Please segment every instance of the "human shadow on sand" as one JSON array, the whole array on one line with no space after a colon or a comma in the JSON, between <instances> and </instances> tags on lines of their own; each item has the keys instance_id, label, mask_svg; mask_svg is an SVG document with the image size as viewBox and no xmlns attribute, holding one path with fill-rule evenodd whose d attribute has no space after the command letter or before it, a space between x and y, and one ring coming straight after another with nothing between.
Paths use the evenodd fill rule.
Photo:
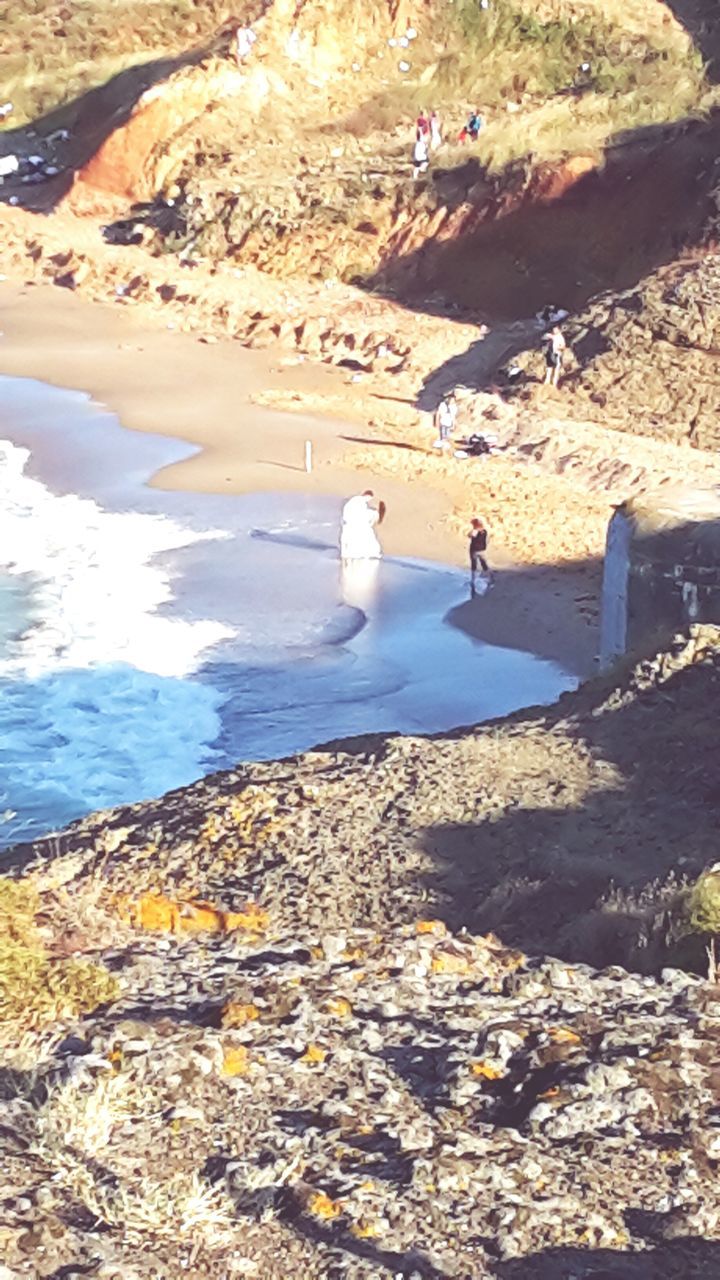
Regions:
<instances>
[{"instance_id":1,"label":"human shadow on sand","mask_svg":"<svg viewBox=\"0 0 720 1280\"><path fill-rule=\"evenodd\" d=\"M720 1272L720 1243L690 1236L671 1239L634 1253L620 1252L609 1249L589 1249L566 1247L554 1248L497 1264L489 1274L496 1280L713 1280Z\"/></svg>"}]
</instances>

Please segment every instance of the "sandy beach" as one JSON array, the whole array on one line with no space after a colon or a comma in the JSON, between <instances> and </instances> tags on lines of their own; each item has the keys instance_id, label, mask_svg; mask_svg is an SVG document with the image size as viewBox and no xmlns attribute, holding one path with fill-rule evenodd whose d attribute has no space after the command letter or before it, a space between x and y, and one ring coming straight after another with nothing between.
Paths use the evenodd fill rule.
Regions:
<instances>
[{"instance_id":1,"label":"sandy beach","mask_svg":"<svg viewBox=\"0 0 720 1280\"><path fill-rule=\"evenodd\" d=\"M203 342L195 336L153 326L131 310L92 303L47 285L2 285L4 335L0 347L0 373L43 380L55 386L84 391L116 413L126 428L182 439L199 447L196 456L156 473L152 483L158 487L211 493L292 492L345 495L360 487L371 487L388 505L382 540L388 554L417 556L462 566L467 551L455 512L467 507L468 495L458 486L455 510L448 501L448 478L437 458L437 485L428 478L429 466L415 467L406 447L396 450L401 461L388 463L388 449L378 449L376 469L371 449L356 450L360 467L354 466L352 445L369 434L357 428L372 412L363 402L364 390L353 385L346 370L290 360L283 352L249 350L232 341ZM486 642L532 651L583 677L593 671L597 632L592 608L597 586L597 565L591 561L555 567L514 563L504 548L493 541L490 555L497 572L494 591L455 610L451 622ZM343 416L284 412L255 402L254 397L343 406ZM417 413L417 456L427 464L432 453L427 425ZM314 471L306 475L303 450L308 439L313 443Z\"/></svg>"}]
</instances>

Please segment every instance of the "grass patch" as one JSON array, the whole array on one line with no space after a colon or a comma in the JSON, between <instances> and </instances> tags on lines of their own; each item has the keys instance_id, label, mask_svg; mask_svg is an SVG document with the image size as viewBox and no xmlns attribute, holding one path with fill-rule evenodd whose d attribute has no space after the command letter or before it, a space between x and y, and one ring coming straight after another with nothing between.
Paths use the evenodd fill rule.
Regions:
<instances>
[{"instance_id":1,"label":"grass patch","mask_svg":"<svg viewBox=\"0 0 720 1280\"><path fill-rule=\"evenodd\" d=\"M118 990L116 981L104 967L79 959L57 959L48 954L45 941L37 922L40 905L37 893L27 882L0 879L0 1029L7 1028L18 1034L64 1017L87 1012L116 997Z\"/></svg>"},{"instance_id":2,"label":"grass patch","mask_svg":"<svg viewBox=\"0 0 720 1280\"><path fill-rule=\"evenodd\" d=\"M704 873L692 888L688 901L688 912L690 928L695 932L713 937L720 937L720 865L716 865Z\"/></svg>"},{"instance_id":3,"label":"grass patch","mask_svg":"<svg viewBox=\"0 0 720 1280\"><path fill-rule=\"evenodd\" d=\"M50 3L46 0L25 0L21 3L0 3L0 60L3 66L3 100L12 101L15 110L5 126L10 129L46 114L129 67L158 58L175 56L212 39L228 16L229 6L222 0L205 0L201 6L193 0L79 0Z\"/></svg>"},{"instance_id":4,"label":"grass patch","mask_svg":"<svg viewBox=\"0 0 720 1280\"><path fill-rule=\"evenodd\" d=\"M31 1153L52 1173L54 1182L63 1187L102 1224L122 1232L124 1241L140 1248L153 1244L190 1241L209 1250L229 1246L232 1236L234 1209L223 1189L209 1185L197 1168L167 1168L166 1157L153 1159L153 1152L163 1139L157 1125L158 1095L127 1074L104 1075L90 1083L71 1080L50 1091L35 1115Z\"/></svg>"},{"instance_id":5,"label":"grass patch","mask_svg":"<svg viewBox=\"0 0 720 1280\"><path fill-rule=\"evenodd\" d=\"M478 108L487 122L477 145L457 155L476 155L487 168L497 171L525 157L551 161L569 153L597 152L618 132L676 120L710 107L717 96L709 90L700 54L678 27L644 24L618 4L582 10L571 4L543 12L538 4L525 0L496 0L485 10L474 0L456 0L445 21L445 54L411 83L407 82L381 93L350 116L346 127L358 137L376 130L393 131L401 120L408 125L420 107L436 106L447 120L446 139L450 144L470 108Z\"/></svg>"}]
</instances>

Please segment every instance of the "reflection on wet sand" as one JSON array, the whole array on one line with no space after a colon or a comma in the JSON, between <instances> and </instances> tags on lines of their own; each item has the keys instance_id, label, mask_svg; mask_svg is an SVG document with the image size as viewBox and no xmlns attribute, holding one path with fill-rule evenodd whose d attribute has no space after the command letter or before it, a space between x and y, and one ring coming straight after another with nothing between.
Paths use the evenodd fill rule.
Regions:
<instances>
[{"instance_id":1,"label":"reflection on wet sand","mask_svg":"<svg viewBox=\"0 0 720 1280\"><path fill-rule=\"evenodd\" d=\"M340 585L342 602L346 605L360 610L367 615L377 595L379 564L379 559L350 559L341 561Z\"/></svg>"}]
</instances>

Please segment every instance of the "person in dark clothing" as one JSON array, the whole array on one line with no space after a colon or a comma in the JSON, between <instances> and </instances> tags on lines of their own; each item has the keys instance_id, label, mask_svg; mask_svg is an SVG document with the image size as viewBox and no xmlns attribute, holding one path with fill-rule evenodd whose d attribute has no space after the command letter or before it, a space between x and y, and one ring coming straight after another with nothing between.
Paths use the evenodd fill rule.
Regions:
<instances>
[{"instance_id":1,"label":"person in dark clothing","mask_svg":"<svg viewBox=\"0 0 720 1280\"><path fill-rule=\"evenodd\" d=\"M492 577L485 555L488 538L487 529L479 518L472 518L468 536L469 540L469 551L471 578L473 583L478 572L482 572L488 576Z\"/></svg>"}]
</instances>

